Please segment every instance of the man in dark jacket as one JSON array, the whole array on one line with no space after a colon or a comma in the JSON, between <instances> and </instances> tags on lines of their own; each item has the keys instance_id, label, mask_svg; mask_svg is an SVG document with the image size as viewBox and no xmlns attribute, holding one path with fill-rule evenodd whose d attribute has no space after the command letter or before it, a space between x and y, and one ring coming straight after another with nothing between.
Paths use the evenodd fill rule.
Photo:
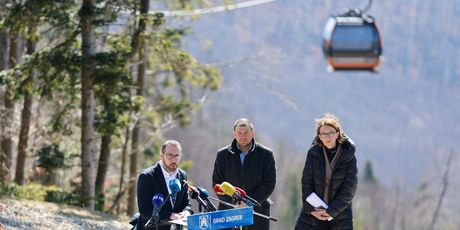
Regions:
<instances>
[{"instance_id":1,"label":"man in dark jacket","mask_svg":"<svg viewBox=\"0 0 460 230\"><path fill-rule=\"evenodd\" d=\"M159 217L160 221L181 219L186 217L192 213L187 191L183 186L183 180L187 180L187 175L182 169L178 168L179 163L182 156L182 148L179 142L174 140L168 140L163 144L160 155L160 161L154 165L144 170L139 176L137 186L137 199L140 216L137 226L138 230L144 229L144 226L152 215L153 208L152 199L155 194L160 193L166 198L171 192L169 186L169 181L173 180L177 178L181 184L181 191L177 193L176 198L167 201L159 213ZM163 225L159 229L164 230L168 230L172 227L168 225ZM181 229L179 225L178 229Z\"/></svg>"},{"instance_id":2,"label":"man in dark jacket","mask_svg":"<svg viewBox=\"0 0 460 230\"><path fill-rule=\"evenodd\" d=\"M242 188L248 196L252 197L260 203L262 207L254 207L254 211L269 216L270 214L270 206L268 199L275 187L276 181L276 171L273 151L254 140L255 132L253 125L247 118L240 118L234 124L233 129L234 139L232 144L218 150L212 178L213 186L224 182L228 182L234 186ZM258 216L254 216L254 224L247 228L251 230L269 230L269 220L262 218ZM235 203L229 196L222 196L218 194L218 198L228 202ZM219 209L229 209L220 203Z\"/></svg>"}]
</instances>

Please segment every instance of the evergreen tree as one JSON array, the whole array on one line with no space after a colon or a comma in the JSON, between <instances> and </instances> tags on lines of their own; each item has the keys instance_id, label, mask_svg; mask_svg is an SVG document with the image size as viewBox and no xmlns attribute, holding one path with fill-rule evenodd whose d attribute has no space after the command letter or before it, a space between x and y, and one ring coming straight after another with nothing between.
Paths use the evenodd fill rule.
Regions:
<instances>
[{"instance_id":1,"label":"evergreen tree","mask_svg":"<svg viewBox=\"0 0 460 230\"><path fill-rule=\"evenodd\" d=\"M368 159L365 164L364 170L364 174L363 179L364 183L368 183L371 184L378 182L377 181L373 172L373 170L371 162Z\"/></svg>"}]
</instances>

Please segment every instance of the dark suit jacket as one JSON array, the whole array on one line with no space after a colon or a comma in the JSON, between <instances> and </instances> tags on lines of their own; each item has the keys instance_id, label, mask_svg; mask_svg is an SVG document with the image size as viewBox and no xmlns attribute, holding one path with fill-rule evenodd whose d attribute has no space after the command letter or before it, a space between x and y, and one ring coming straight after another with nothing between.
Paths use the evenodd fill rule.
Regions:
<instances>
[{"instance_id":1,"label":"dark suit jacket","mask_svg":"<svg viewBox=\"0 0 460 230\"><path fill-rule=\"evenodd\" d=\"M254 211L266 215L270 215L270 205L267 200L274 190L276 182L276 170L274 158L272 150L253 140L253 144L246 156L242 166L240 156L240 151L237 146L236 140L233 140L232 144L220 149L217 154L212 179L213 185L220 184L225 181L246 191L246 194L253 198L263 205L260 207L254 206ZM248 227L251 230L269 230L269 220L254 215L254 224ZM219 198L230 203L234 203L229 196L219 196ZM220 204L219 210L229 208Z\"/></svg>"},{"instance_id":2,"label":"dark suit jacket","mask_svg":"<svg viewBox=\"0 0 460 230\"><path fill-rule=\"evenodd\" d=\"M166 198L168 191L160 163L158 163L146 169L139 175L137 186L137 201L140 214L139 223L138 221L137 229L142 230L152 214L153 209L152 198L156 193L161 193ZM187 180L187 174L180 168L177 177L181 183L182 187L181 191L177 193L176 200L173 208L170 201L169 201L164 205L159 214L160 220L168 220L172 212L178 213L187 210L191 210L191 205L189 200L187 191L183 185L183 180ZM164 226L159 228L160 230L169 230L170 226Z\"/></svg>"}]
</instances>

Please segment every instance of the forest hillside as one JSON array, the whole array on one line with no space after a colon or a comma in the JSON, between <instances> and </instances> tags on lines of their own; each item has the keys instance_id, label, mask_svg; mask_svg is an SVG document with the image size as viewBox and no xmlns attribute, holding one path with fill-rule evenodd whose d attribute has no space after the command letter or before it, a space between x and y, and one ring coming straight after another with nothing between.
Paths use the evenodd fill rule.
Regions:
<instances>
[{"instance_id":1,"label":"forest hillside","mask_svg":"<svg viewBox=\"0 0 460 230\"><path fill-rule=\"evenodd\" d=\"M459 152L456 147L460 133L460 42L460 23L456 19L460 13L460 3L456 1L374 1L368 13L375 17L382 36L384 61L376 73L351 71L347 72L328 72L321 48L321 38L323 26L330 15L342 12L344 8L351 8L363 6L366 1L281 0L255 7L221 13L202 15L199 20L187 24L194 32L186 41L187 48L205 63L221 65L225 77L221 91L209 93L202 110L197 114L192 125L183 131L177 130L170 135L186 142L185 150L195 162L190 172L192 178L209 186L216 149L230 143L232 138L231 126L238 117L247 117L254 122L258 140L274 149L277 158L278 178L275 201L284 201L291 180L300 183L298 176L301 172L308 147L314 137L314 119L327 112L332 112L340 118L345 132L356 142L360 179L364 176L365 163L370 162L375 176L379 182L389 192L380 194L383 203L390 202L391 210L401 211L399 205L412 209L414 203L426 202L434 209L443 188L442 179L452 155L448 185L440 215L446 221L453 221L447 210L458 210L460 199L454 194L460 185L460 181L453 172L460 170ZM395 226L381 225L380 229L402 229L401 220L387 219ZM428 209L421 211L418 205L416 216L425 215L428 223L433 217L433 212ZM444 226L459 226L458 222Z\"/></svg>"},{"instance_id":2,"label":"forest hillside","mask_svg":"<svg viewBox=\"0 0 460 230\"><path fill-rule=\"evenodd\" d=\"M460 229L460 220L454 216L460 211L460 179L454 175L460 170L459 152L456 148L460 134L460 13L460 0L434 1L373 1L368 13L375 18L382 37L384 63L374 72L353 71L335 72L328 70L321 46L323 27L331 15L364 5L366 1L298 0L250 1L204 0L130 1L16 1L0 0L0 196L6 205L0 218L2 225L10 227L33 228L36 218L14 219L13 215L27 209L43 213L26 202L14 201L28 187L40 187L39 199L86 208L88 213L66 211L60 206L50 206L42 215L60 221L61 216L82 218L68 225L105 228L105 221L94 210L130 217L137 211L136 183L139 173L159 160L160 145L167 139L178 139L183 145L182 167L187 171L189 183L206 188L212 194L211 177L217 150L233 141L232 125L239 117L247 117L255 124L256 140L274 150L277 172L276 188L270 198L273 202L271 214L279 219L270 229L292 229L301 208L301 174L308 149L315 137L315 119L328 112L338 115L344 132L356 142L359 176L358 188L353 204L355 229ZM171 16L157 11L186 12L198 8L248 2L264 2L261 4L192 16Z\"/></svg>"}]
</instances>

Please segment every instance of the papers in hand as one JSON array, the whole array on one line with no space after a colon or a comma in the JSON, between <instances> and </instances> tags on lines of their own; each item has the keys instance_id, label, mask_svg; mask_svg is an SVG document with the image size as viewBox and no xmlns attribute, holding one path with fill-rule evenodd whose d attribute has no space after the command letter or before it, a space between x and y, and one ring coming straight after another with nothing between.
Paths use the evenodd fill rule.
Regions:
<instances>
[{"instance_id":1,"label":"papers in hand","mask_svg":"<svg viewBox=\"0 0 460 230\"><path fill-rule=\"evenodd\" d=\"M307 202L311 205L316 208L322 208L327 209L328 207L328 206L321 198L320 199L316 193L312 192L306 199ZM328 221L332 220L332 217L330 217L329 216Z\"/></svg>"},{"instance_id":2,"label":"papers in hand","mask_svg":"<svg viewBox=\"0 0 460 230\"><path fill-rule=\"evenodd\" d=\"M185 226L187 226L187 217L185 217L183 218L174 220L170 220L167 222L180 225Z\"/></svg>"},{"instance_id":3,"label":"papers in hand","mask_svg":"<svg viewBox=\"0 0 460 230\"><path fill-rule=\"evenodd\" d=\"M312 205L312 206L316 208L321 208L319 207L326 209L328 208L328 206L322 199L318 197L316 193L312 192L306 199L306 201Z\"/></svg>"}]
</instances>

